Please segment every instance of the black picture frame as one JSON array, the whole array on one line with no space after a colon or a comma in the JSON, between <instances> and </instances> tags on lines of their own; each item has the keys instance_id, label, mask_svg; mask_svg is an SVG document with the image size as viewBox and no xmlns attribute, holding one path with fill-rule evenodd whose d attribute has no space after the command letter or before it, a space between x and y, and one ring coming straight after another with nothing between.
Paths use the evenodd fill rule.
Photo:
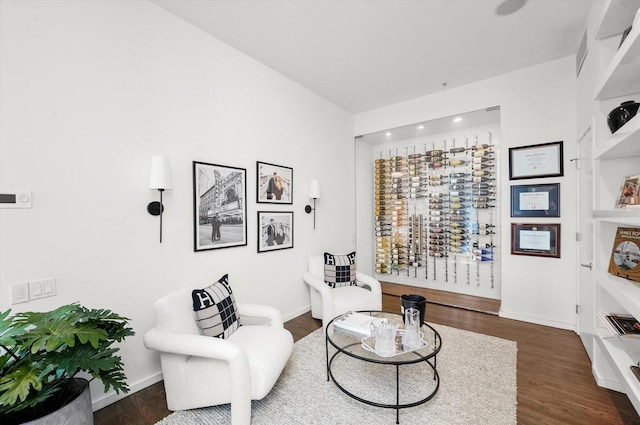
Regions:
<instances>
[{"instance_id":1,"label":"black picture frame","mask_svg":"<svg viewBox=\"0 0 640 425\"><path fill-rule=\"evenodd\" d=\"M198 252L207 250L243 246L247 245L246 174L246 169L242 168L203 162L193 161L194 237L194 251Z\"/></svg>"},{"instance_id":2,"label":"black picture frame","mask_svg":"<svg viewBox=\"0 0 640 425\"><path fill-rule=\"evenodd\" d=\"M511 223L511 255L517 255L536 256L556 258L560 258L560 223L540 224L529 224Z\"/></svg>"},{"instance_id":3,"label":"black picture frame","mask_svg":"<svg viewBox=\"0 0 640 425\"><path fill-rule=\"evenodd\" d=\"M256 164L256 202L270 204L293 204L293 169L290 167L257 161Z\"/></svg>"},{"instance_id":4,"label":"black picture frame","mask_svg":"<svg viewBox=\"0 0 640 425\"><path fill-rule=\"evenodd\" d=\"M257 252L260 253L278 250L294 248L294 215L292 211L257 211Z\"/></svg>"},{"instance_id":5,"label":"black picture frame","mask_svg":"<svg viewBox=\"0 0 640 425\"><path fill-rule=\"evenodd\" d=\"M556 177L563 176L564 169L563 166L563 141L556 141L547 143L509 148L509 180L537 178Z\"/></svg>"},{"instance_id":6,"label":"black picture frame","mask_svg":"<svg viewBox=\"0 0 640 425\"><path fill-rule=\"evenodd\" d=\"M552 183L550 184L512 185L511 188L511 217L560 217L560 183Z\"/></svg>"}]
</instances>

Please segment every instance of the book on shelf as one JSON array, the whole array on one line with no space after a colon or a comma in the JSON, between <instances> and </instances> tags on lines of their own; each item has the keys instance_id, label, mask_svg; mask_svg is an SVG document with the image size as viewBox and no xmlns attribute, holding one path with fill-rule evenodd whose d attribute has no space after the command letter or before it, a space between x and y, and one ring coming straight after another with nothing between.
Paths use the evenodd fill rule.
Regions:
<instances>
[{"instance_id":1,"label":"book on shelf","mask_svg":"<svg viewBox=\"0 0 640 425\"><path fill-rule=\"evenodd\" d=\"M608 269L608 273L631 280L640 282L640 228L636 227L618 227L616 233Z\"/></svg>"},{"instance_id":2,"label":"book on shelf","mask_svg":"<svg viewBox=\"0 0 640 425\"><path fill-rule=\"evenodd\" d=\"M635 318L631 316L613 313L599 312L601 318L609 330L614 334L620 336L640 336L640 323Z\"/></svg>"},{"instance_id":3,"label":"book on shelf","mask_svg":"<svg viewBox=\"0 0 640 425\"><path fill-rule=\"evenodd\" d=\"M640 209L640 175L632 175L624 177L616 201L615 208Z\"/></svg>"},{"instance_id":4,"label":"book on shelf","mask_svg":"<svg viewBox=\"0 0 640 425\"><path fill-rule=\"evenodd\" d=\"M350 312L342 317L334 321L334 327L336 330L355 335L356 336L367 337L371 335L371 322L377 318L368 314L354 312Z\"/></svg>"}]
</instances>

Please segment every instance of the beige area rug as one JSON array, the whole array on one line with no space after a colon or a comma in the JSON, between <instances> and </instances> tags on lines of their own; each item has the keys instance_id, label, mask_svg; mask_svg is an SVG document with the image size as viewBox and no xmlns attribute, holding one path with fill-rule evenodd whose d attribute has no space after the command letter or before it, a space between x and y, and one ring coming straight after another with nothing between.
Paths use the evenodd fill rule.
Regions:
<instances>
[{"instance_id":1,"label":"beige area rug","mask_svg":"<svg viewBox=\"0 0 640 425\"><path fill-rule=\"evenodd\" d=\"M441 425L473 424L516 425L516 369L517 347L516 342L439 325L433 325L441 335L443 343L437 358L437 368L440 379L440 387L434 398L424 404L400 410L400 423L414 425L420 424ZM366 405L349 397L326 379L325 345L322 330L317 330L296 343L291 357L280 378L270 393L262 400L252 402L252 425L337 425L396 424L396 410ZM332 370L341 383L377 402L393 403L395 399L395 367L362 362L343 355L336 357ZM206 408L175 412L156 425L230 425L230 404ZM433 389L433 372L426 365L400 367L401 401L421 399Z\"/></svg>"}]
</instances>

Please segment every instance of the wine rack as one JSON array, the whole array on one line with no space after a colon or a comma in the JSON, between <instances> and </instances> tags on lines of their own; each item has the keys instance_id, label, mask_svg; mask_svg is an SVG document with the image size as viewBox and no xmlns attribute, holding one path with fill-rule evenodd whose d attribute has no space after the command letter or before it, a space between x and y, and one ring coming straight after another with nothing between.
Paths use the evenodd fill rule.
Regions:
<instances>
[{"instance_id":1,"label":"wine rack","mask_svg":"<svg viewBox=\"0 0 640 425\"><path fill-rule=\"evenodd\" d=\"M475 143L457 147L453 141L447 150L447 141L442 141L437 147L434 142L430 150L425 146L419 151L405 147L404 154L388 151L386 157L381 151L375 161L375 270L377 274L402 276L408 279L453 285L460 284L483 286L490 290L495 287L495 244L497 240L496 214L496 151L489 134L488 143Z\"/></svg>"}]
</instances>

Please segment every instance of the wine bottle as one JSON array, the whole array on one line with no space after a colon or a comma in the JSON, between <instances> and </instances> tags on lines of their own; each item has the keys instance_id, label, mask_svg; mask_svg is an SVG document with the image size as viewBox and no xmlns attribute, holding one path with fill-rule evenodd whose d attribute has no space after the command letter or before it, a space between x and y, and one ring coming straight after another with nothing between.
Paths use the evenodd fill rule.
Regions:
<instances>
[{"instance_id":1,"label":"wine bottle","mask_svg":"<svg viewBox=\"0 0 640 425\"><path fill-rule=\"evenodd\" d=\"M474 164L491 163L493 162L494 158L493 158L489 156L484 156L480 157L475 157L471 160Z\"/></svg>"},{"instance_id":2,"label":"wine bottle","mask_svg":"<svg viewBox=\"0 0 640 425\"><path fill-rule=\"evenodd\" d=\"M460 172L458 173L450 173L449 176L451 178L456 178L467 177L470 175L467 173Z\"/></svg>"},{"instance_id":3,"label":"wine bottle","mask_svg":"<svg viewBox=\"0 0 640 425\"><path fill-rule=\"evenodd\" d=\"M449 199L450 202L457 203L462 203L466 202L466 198L457 197L453 197Z\"/></svg>"},{"instance_id":4,"label":"wine bottle","mask_svg":"<svg viewBox=\"0 0 640 425\"><path fill-rule=\"evenodd\" d=\"M471 205L477 209L486 209L494 207L495 206L490 204L484 203L475 203Z\"/></svg>"},{"instance_id":5,"label":"wine bottle","mask_svg":"<svg viewBox=\"0 0 640 425\"><path fill-rule=\"evenodd\" d=\"M466 193L465 191L456 190L454 191L449 192L449 195L453 197L459 196L463 196L467 194Z\"/></svg>"},{"instance_id":6,"label":"wine bottle","mask_svg":"<svg viewBox=\"0 0 640 425\"><path fill-rule=\"evenodd\" d=\"M493 174L493 173L490 172L485 170L477 170L472 172L473 176L489 176Z\"/></svg>"},{"instance_id":7,"label":"wine bottle","mask_svg":"<svg viewBox=\"0 0 640 425\"><path fill-rule=\"evenodd\" d=\"M453 167L458 166L464 165L468 162L467 161L461 160L450 160L449 163L449 165Z\"/></svg>"},{"instance_id":8,"label":"wine bottle","mask_svg":"<svg viewBox=\"0 0 640 425\"><path fill-rule=\"evenodd\" d=\"M493 154L493 151L489 150L477 150L473 152L473 157L480 157L489 156Z\"/></svg>"},{"instance_id":9,"label":"wine bottle","mask_svg":"<svg viewBox=\"0 0 640 425\"><path fill-rule=\"evenodd\" d=\"M476 144L471 147L472 150L484 150L488 149L494 145L486 144Z\"/></svg>"},{"instance_id":10,"label":"wine bottle","mask_svg":"<svg viewBox=\"0 0 640 425\"><path fill-rule=\"evenodd\" d=\"M462 147L457 147L459 148L453 148L449 150L449 153L461 153L466 151L466 148Z\"/></svg>"},{"instance_id":11,"label":"wine bottle","mask_svg":"<svg viewBox=\"0 0 640 425\"><path fill-rule=\"evenodd\" d=\"M432 151L427 151L425 154L425 156L429 157L433 157L442 156L444 152L442 151L444 150L430 150Z\"/></svg>"},{"instance_id":12,"label":"wine bottle","mask_svg":"<svg viewBox=\"0 0 640 425\"><path fill-rule=\"evenodd\" d=\"M491 164L483 163L475 163L473 164L472 165L472 169L475 170L480 170L493 168L495 167Z\"/></svg>"},{"instance_id":13,"label":"wine bottle","mask_svg":"<svg viewBox=\"0 0 640 425\"><path fill-rule=\"evenodd\" d=\"M442 167L442 162L432 162L434 163L430 163L429 166L430 169L437 169Z\"/></svg>"}]
</instances>

